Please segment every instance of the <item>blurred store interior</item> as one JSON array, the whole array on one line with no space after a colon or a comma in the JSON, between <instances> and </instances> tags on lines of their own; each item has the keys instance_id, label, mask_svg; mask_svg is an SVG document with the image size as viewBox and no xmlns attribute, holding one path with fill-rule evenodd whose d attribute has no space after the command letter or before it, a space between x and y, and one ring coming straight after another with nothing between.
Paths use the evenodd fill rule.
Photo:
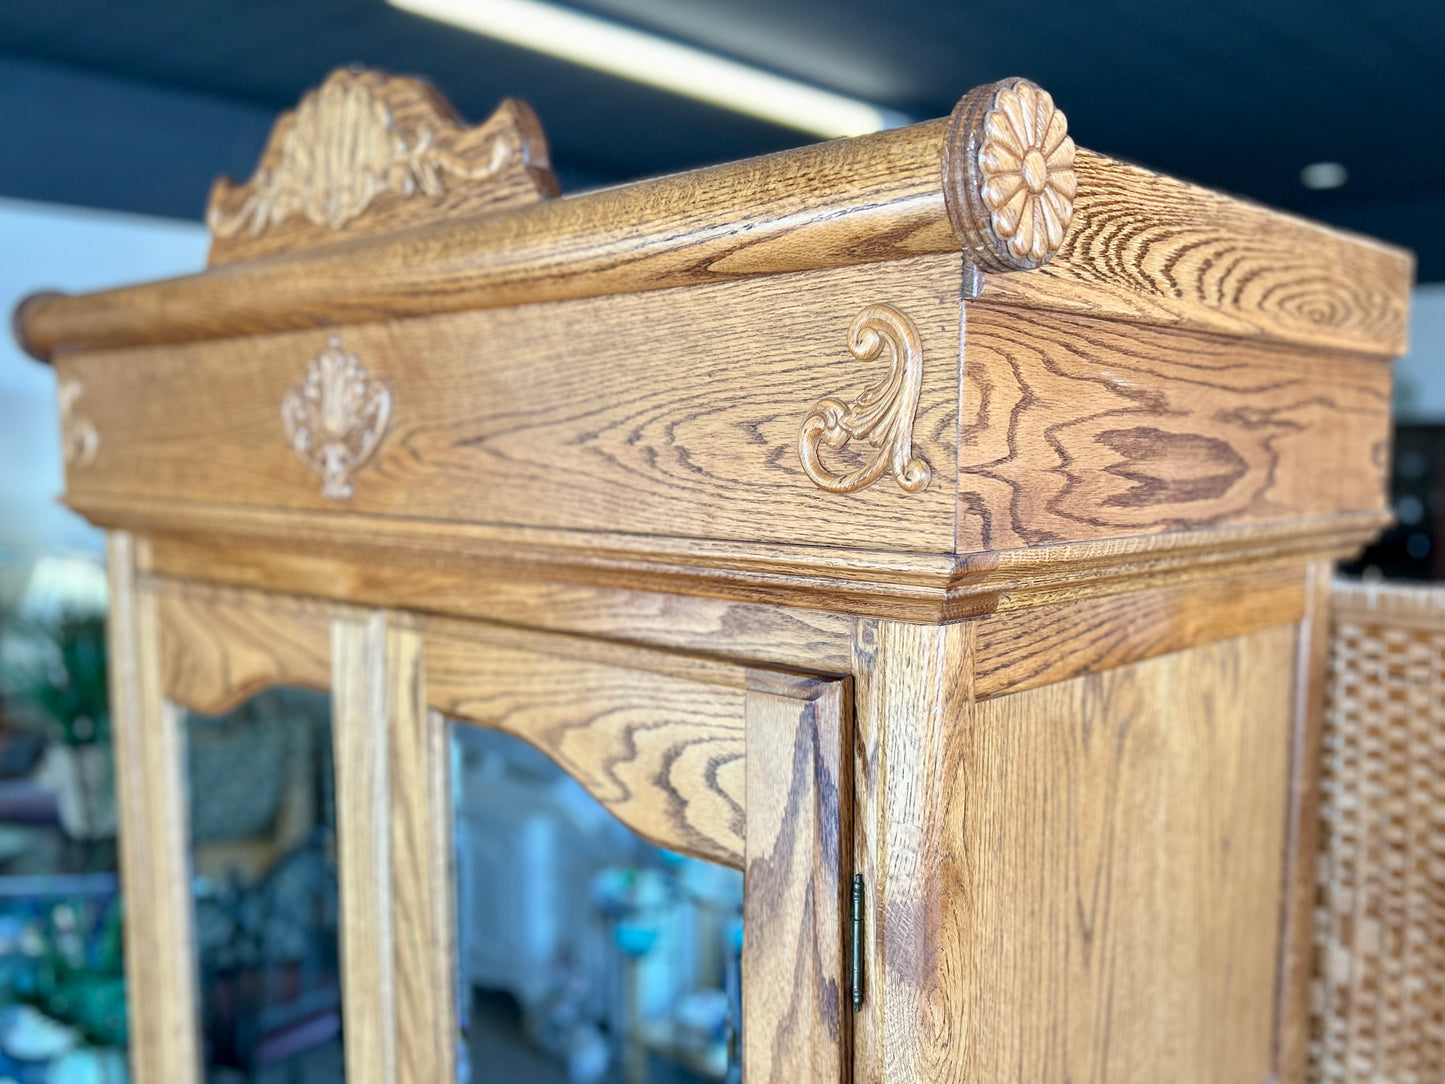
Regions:
<instances>
[{"instance_id":1,"label":"blurred store interior","mask_svg":"<svg viewBox=\"0 0 1445 1084\"><path fill-rule=\"evenodd\" d=\"M883 122L941 117L974 84L1024 74L1052 91L1080 145L1412 248L1419 257L1407 356L1397 365L1392 493L1397 522L1347 573L1371 579L1445 580L1445 139L1445 6L1428 0L1139 3L1026 0L1005 6L932 0L588 0L563 7L871 105ZM199 271L206 261L205 196L215 176L248 177L275 117L336 66L354 63L427 77L473 122L510 94L530 101L541 118L564 193L810 143L821 136L432 19L383 0L52 0L6 6L0 17L0 308L42 288L75 292ZM734 1037L740 878L634 838L540 753L490 734L458 731L454 739L465 1063L513 1067L487 1079L653 1084L725 1079ZM125 1032L115 834L105 692L103 537L57 502L62 485L55 378L51 370L24 357L7 334L0 348L0 1080L123 1081ZM213 1081L323 1081L340 1078L334 840L326 701L312 692L263 693L222 719L189 719L197 912L209 1071ZM494 893L496 884L525 885L524 902Z\"/></svg>"}]
</instances>

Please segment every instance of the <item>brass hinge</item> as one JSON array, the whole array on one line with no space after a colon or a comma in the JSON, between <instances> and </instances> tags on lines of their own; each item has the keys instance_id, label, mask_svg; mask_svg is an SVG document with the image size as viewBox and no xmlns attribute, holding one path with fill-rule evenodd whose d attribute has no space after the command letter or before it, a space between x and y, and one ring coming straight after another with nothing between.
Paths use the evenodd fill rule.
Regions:
<instances>
[{"instance_id":1,"label":"brass hinge","mask_svg":"<svg viewBox=\"0 0 1445 1084\"><path fill-rule=\"evenodd\" d=\"M861 1010L864 996L863 939L864 883L862 874L855 874L853 881L851 903L850 990L852 1006L855 1012Z\"/></svg>"}]
</instances>

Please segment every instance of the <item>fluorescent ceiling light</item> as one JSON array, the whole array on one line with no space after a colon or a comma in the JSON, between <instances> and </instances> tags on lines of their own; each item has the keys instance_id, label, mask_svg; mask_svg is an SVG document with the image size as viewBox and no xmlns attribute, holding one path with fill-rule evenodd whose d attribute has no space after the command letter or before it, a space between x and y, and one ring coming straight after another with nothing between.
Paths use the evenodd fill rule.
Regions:
<instances>
[{"instance_id":1,"label":"fluorescent ceiling light","mask_svg":"<svg viewBox=\"0 0 1445 1084\"><path fill-rule=\"evenodd\" d=\"M1317 190L1326 190L1338 188L1344 185L1348 179L1348 172L1345 166L1338 162L1324 161L1307 165L1301 171L1301 182L1306 187Z\"/></svg>"},{"instance_id":2,"label":"fluorescent ceiling light","mask_svg":"<svg viewBox=\"0 0 1445 1084\"><path fill-rule=\"evenodd\" d=\"M708 52L583 13L535 0L388 0L393 6L632 80L825 137L852 136L895 126L907 120L893 111L754 68Z\"/></svg>"}]
</instances>

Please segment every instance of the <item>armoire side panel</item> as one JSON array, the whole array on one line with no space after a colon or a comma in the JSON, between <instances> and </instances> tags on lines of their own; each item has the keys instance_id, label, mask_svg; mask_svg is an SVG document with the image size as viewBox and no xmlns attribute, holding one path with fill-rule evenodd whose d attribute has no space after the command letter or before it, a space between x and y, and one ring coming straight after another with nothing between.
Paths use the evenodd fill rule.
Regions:
<instances>
[{"instance_id":1,"label":"armoire side panel","mask_svg":"<svg viewBox=\"0 0 1445 1084\"><path fill-rule=\"evenodd\" d=\"M967 885L966 918L950 928L967 931L968 944L939 944L964 984L968 1018L952 1081L1028 1080L1048 1084L1260 1084L1274 1073L1274 1006L1277 988L1289 752L1297 625L1289 624L975 704L959 723L956 785L949 787L943 837L952 883Z\"/></svg>"}]
</instances>

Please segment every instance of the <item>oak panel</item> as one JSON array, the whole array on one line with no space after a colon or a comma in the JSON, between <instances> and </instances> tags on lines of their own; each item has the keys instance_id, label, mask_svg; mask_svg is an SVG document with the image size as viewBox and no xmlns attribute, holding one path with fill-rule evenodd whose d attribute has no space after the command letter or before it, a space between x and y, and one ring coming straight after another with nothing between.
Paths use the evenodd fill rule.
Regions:
<instances>
[{"instance_id":1,"label":"oak panel","mask_svg":"<svg viewBox=\"0 0 1445 1084\"><path fill-rule=\"evenodd\" d=\"M816 610L546 581L403 561L396 554L386 563L324 551L288 551L176 536L157 536L150 541L146 568L162 575L230 584L267 591L469 618L713 655L759 663L844 674L849 669L853 620L849 616Z\"/></svg>"},{"instance_id":2,"label":"oak panel","mask_svg":"<svg viewBox=\"0 0 1445 1084\"><path fill-rule=\"evenodd\" d=\"M251 543L268 551L287 546L305 554L321 550L376 564L379 578L395 569L427 565L466 577L548 582L729 599L751 604L781 605L915 621L948 621L1036 605L1116 594L1124 590L1355 556L1392 517L1382 510L962 555L868 551L838 547L717 542L699 539L495 527L354 515L338 516L115 497L72 504L100 525L143 522L154 531L226 539L224 545Z\"/></svg>"},{"instance_id":3,"label":"oak panel","mask_svg":"<svg viewBox=\"0 0 1445 1084\"><path fill-rule=\"evenodd\" d=\"M543 750L627 826L658 845L738 868L744 865L745 753L745 675L742 668L658 652L593 644L571 638L437 621L427 631L426 678L429 703L449 716L512 734Z\"/></svg>"},{"instance_id":4,"label":"oak panel","mask_svg":"<svg viewBox=\"0 0 1445 1084\"><path fill-rule=\"evenodd\" d=\"M958 542L960 552L1000 549L1380 509L1385 503L1390 384L1389 366L1360 356L1319 353L1069 316L974 304L967 306L960 476Z\"/></svg>"},{"instance_id":5,"label":"oak panel","mask_svg":"<svg viewBox=\"0 0 1445 1084\"><path fill-rule=\"evenodd\" d=\"M851 802L848 683L819 681L751 670L747 698L747 829L743 959L743 1067L748 1084L849 1084L852 1065L848 1055L852 1013L848 1003L845 952L845 905L851 850L848 810Z\"/></svg>"},{"instance_id":6,"label":"oak panel","mask_svg":"<svg viewBox=\"0 0 1445 1084\"><path fill-rule=\"evenodd\" d=\"M163 692L168 699L209 715L232 708L263 688L285 683L325 690L331 685L330 624L332 608L326 603L273 594L193 583L153 580L160 636Z\"/></svg>"},{"instance_id":7,"label":"oak panel","mask_svg":"<svg viewBox=\"0 0 1445 1084\"><path fill-rule=\"evenodd\" d=\"M992 1080L1126 1084L1160 1081L1259 1084L1275 1071L1274 1022L1281 944L1281 892L1294 691L1296 627L1284 626L981 703L962 720L947 762L954 785L945 790L942 884L957 908L956 924L942 933L940 976L958 989L956 1047L935 1081Z\"/></svg>"},{"instance_id":8,"label":"oak panel","mask_svg":"<svg viewBox=\"0 0 1445 1084\"><path fill-rule=\"evenodd\" d=\"M204 274L73 298L51 295L27 306L17 323L22 341L37 357L53 351L188 341L579 298L592 298L948 253L960 264L959 244L945 207L940 164L949 121L944 119L543 202L505 214L478 216L226 268Z\"/></svg>"},{"instance_id":9,"label":"oak panel","mask_svg":"<svg viewBox=\"0 0 1445 1084\"><path fill-rule=\"evenodd\" d=\"M939 120L533 205L515 212L455 220L338 247L324 247L208 274L72 298L48 295L24 306L16 327L26 350L39 357L82 349L197 340L646 291L823 268L873 264L929 253L959 254L959 241L947 218L941 168L949 121ZM1082 150L1078 151L1076 211L1061 253L1040 270L979 276L979 296L1034 308L1091 312L1133 321L1396 356L1403 352L1407 295L1414 268L1409 252L1256 206Z\"/></svg>"},{"instance_id":10,"label":"oak panel","mask_svg":"<svg viewBox=\"0 0 1445 1084\"><path fill-rule=\"evenodd\" d=\"M1052 310L1110 316L1134 322L1396 356L1405 352L1406 309L1414 272L1414 256L1405 250L1262 207L1081 149L1074 160L1078 186L1072 227L1052 262L1032 274L983 274L976 295L981 299Z\"/></svg>"},{"instance_id":11,"label":"oak panel","mask_svg":"<svg viewBox=\"0 0 1445 1084\"><path fill-rule=\"evenodd\" d=\"M1177 586L1132 591L1118 595L997 615L978 621L973 692L978 700L1045 685L1086 673L1098 672L1182 649L1300 620L1305 611L1306 585L1298 566L1224 579L1203 579Z\"/></svg>"},{"instance_id":12,"label":"oak panel","mask_svg":"<svg viewBox=\"0 0 1445 1084\"><path fill-rule=\"evenodd\" d=\"M349 479L355 495L343 502L322 496L320 479L292 449L282 423L281 402L327 345L328 335L314 332L67 358L60 368L84 388L81 402L101 441L95 461L68 474L71 500L122 497L578 530L609 530L729 540L861 546L951 549L957 410L958 306L956 257L928 257L859 269L818 272L629 297L560 303L342 329L338 341L392 392L391 426L374 457ZM888 374L888 357L860 362L848 350L849 324L864 307L884 301L916 325L923 345L923 379L912 441L933 469L932 485L923 493L906 493L888 476L860 493L823 493L804 473L796 448L804 417L826 396L850 399ZM826 452L833 470L861 464L863 451Z\"/></svg>"}]
</instances>

